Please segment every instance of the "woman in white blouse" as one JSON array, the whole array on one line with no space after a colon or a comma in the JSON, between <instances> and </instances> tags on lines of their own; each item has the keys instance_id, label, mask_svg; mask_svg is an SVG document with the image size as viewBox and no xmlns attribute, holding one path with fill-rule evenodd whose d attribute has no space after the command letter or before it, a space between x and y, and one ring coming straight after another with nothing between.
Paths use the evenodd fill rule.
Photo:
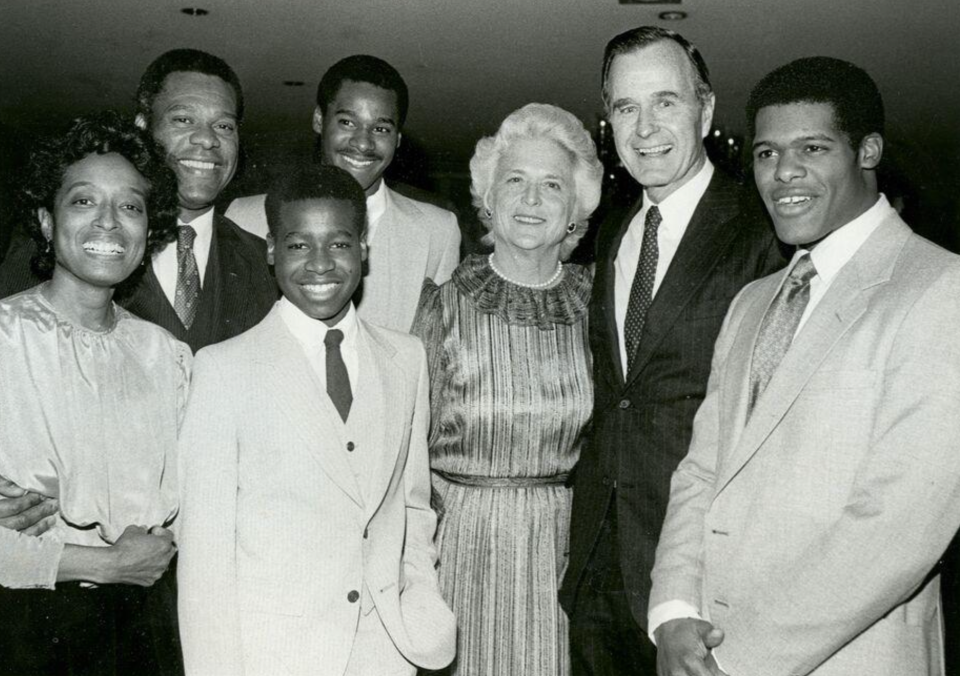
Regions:
<instances>
[{"instance_id":1,"label":"woman in white blouse","mask_svg":"<svg viewBox=\"0 0 960 676\"><path fill-rule=\"evenodd\" d=\"M113 112L77 120L67 133L36 150L23 183L25 214L39 249L33 265L51 280L0 302L0 474L22 488L60 501L56 525L38 537L0 528L0 674L182 674L175 620L175 592L168 566L176 550L169 527L177 512L176 433L188 381L190 350L163 329L132 316L113 302L114 289L139 272L144 258L176 237L176 180L148 139Z\"/></svg>"}]
</instances>

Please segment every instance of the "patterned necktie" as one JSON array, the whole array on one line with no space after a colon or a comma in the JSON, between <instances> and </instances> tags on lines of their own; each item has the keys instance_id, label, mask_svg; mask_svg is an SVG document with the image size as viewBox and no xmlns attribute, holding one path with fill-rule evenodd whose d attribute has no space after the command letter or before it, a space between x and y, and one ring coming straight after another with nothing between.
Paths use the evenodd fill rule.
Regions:
<instances>
[{"instance_id":1,"label":"patterned necktie","mask_svg":"<svg viewBox=\"0 0 960 676\"><path fill-rule=\"evenodd\" d=\"M326 386L328 395L341 416L342 420L346 422L352 403L352 395L348 373L341 354L340 345L344 337L343 332L337 329L332 329L327 331L324 339L326 372Z\"/></svg>"},{"instance_id":2,"label":"patterned necktie","mask_svg":"<svg viewBox=\"0 0 960 676\"><path fill-rule=\"evenodd\" d=\"M196 232L192 226L185 225L178 227L177 255L178 263L178 271L174 307L175 311L184 327L189 330L195 318L199 302L200 286L200 278L197 264L193 249L193 244L196 237Z\"/></svg>"},{"instance_id":3,"label":"patterned necktie","mask_svg":"<svg viewBox=\"0 0 960 676\"><path fill-rule=\"evenodd\" d=\"M624 338L627 355L628 374L632 367L645 322L647 312L653 300L653 290L659 255L657 234L662 218L657 205L652 205L646 213L641 249L637 268L631 288L624 326Z\"/></svg>"},{"instance_id":4,"label":"patterned necktie","mask_svg":"<svg viewBox=\"0 0 960 676\"><path fill-rule=\"evenodd\" d=\"M752 412L753 408L790 346L792 342L801 318L809 301L811 280L817 273L809 253L799 259L786 278L780 290L770 306L762 321L751 364L750 383L750 398L748 411Z\"/></svg>"}]
</instances>

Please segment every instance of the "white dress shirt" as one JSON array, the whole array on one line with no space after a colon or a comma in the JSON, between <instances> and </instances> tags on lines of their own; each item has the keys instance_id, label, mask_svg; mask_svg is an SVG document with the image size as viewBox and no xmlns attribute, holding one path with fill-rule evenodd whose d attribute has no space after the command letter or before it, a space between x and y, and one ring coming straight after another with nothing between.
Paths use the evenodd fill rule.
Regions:
<instances>
[{"instance_id":1,"label":"white dress shirt","mask_svg":"<svg viewBox=\"0 0 960 676\"><path fill-rule=\"evenodd\" d=\"M355 394L359 368L359 350L358 319L352 301L346 314L335 326L329 327L323 322L308 316L284 296L278 303L280 315L287 327L303 348L306 356L325 393L326 391L326 348L324 342L327 331L335 328L343 332L344 337L340 347L341 355L346 367L352 390Z\"/></svg>"},{"instance_id":2,"label":"white dress shirt","mask_svg":"<svg viewBox=\"0 0 960 676\"><path fill-rule=\"evenodd\" d=\"M797 249L783 276L784 281L801 255L809 253L817 273L811 280L809 300L794 335L798 334L826 293L839 273L885 218L896 212L882 193L875 204L855 219L835 230L811 249ZM660 603L648 613L649 638L655 643L654 633L661 624L674 619L689 618L703 619L697 609L686 601L673 600ZM722 645L717 649L722 653ZM715 650L715 659L719 660Z\"/></svg>"},{"instance_id":3,"label":"white dress shirt","mask_svg":"<svg viewBox=\"0 0 960 676\"><path fill-rule=\"evenodd\" d=\"M189 223L185 223L178 218L178 227L189 225L193 227L196 233L193 248L199 274L202 289L213 236L214 218L214 209L210 209ZM175 300L178 272L177 241L170 243L159 252L153 256L152 263L154 273L165 295L172 306Z\"/></svg>"},{"instance_id":4,"label":"white dress shirt","mask_svg":"<svg viewBox=\"0 0 960 676\"><path fill-rule=\"evenodd\" d=\"M699 172L691 179L658 204L662 220L658 230L658 258L653 289L654 297L662 282L696 208L705 193L714 174L714 167L708 158ZM614 310L623 374L627 373L627 358L625 345L624 328L631 289L639 262L646 215L651 206L656 205L644 190L643 206L631 221L621 241L615 262Z\"/></svg>"},{"instance_id":5,"label":"white dress shirt","mask_svg":"<svg viewBox=\"0 0 960 676\"><path fill-rule=\"evenodd\" d=\"M381 179L379 187L375 193L366 198L367 220L366 240L368 245L372 242L379 225L381 219L387 208L387 191L385 181Z\"/></svg>"},{"instance_id":6,"label":"white dress shirt","mask_svg":"<svg viewBox=\"0 0 960 676\"><path fill-rule=\"evenodd\" d=\"M808 251L817 273L810 281L810 297L797 329L798 333L832 284L837 275L880 224L885 219L891 216L895 211L884 195L880 194L879 198L873 206L849 223L837 229ZM801 254L807 251L802 249L796 252L789 267L791 269Z\"/></svg>"}]
</instances>

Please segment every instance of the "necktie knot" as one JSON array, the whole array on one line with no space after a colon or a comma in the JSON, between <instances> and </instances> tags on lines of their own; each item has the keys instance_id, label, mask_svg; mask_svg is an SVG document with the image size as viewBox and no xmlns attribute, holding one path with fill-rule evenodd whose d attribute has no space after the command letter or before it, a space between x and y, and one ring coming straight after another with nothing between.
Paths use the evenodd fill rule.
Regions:
<instances>
[{"instance_id":1,"label":"necktie knot","mask_svg":"<svg viewBox=\"0 0 960 676\"><path fill-rule=\"evenodd\" d=\"M178 250L191 250L197 234L194 228L189 225L178 226L178 243L177 241Z\"/></svg>"},{"instance_id":2,"label":"necktie knot","mask_svg":"<svg viewBox=\"0 0 960 676\"><path fill-rule=\"evenodd\" d=\"M657 205L652 205L646 214L644 228L645 232L652 229L655 234L662 221L662 216Z\"/></svg>"},{"instance_id":3,"label":"necktie knot","mask_svg":"<svg viewBox=\"0 0 960 676\"><path fill-rule=\"evenodd\" d=\"M324 339L324 344L326 348L339 349L344 337L344 335L342 331L338 329L331 329L326 332Z\"/></svg>"},{"instance_id":4,"label":"necktie knot","mask_svg":"<svg viewBox=\"0 0 960 676\"><path fill-rule=\"evenodd\" d=\"M791 283L804 285L809 283L817 273L816 269L810 255L807 254L802 256L791 270L788 277Z\"/></svg>"}]
</instances>

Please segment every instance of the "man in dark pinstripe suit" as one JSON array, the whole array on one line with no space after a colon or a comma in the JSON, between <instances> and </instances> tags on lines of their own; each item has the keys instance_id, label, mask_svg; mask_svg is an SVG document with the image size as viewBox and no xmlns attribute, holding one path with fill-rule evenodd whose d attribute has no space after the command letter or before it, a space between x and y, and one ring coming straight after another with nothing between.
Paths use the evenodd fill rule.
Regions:
<instances>
[{"instance_id":1,"label":"man in dark pinstripe suit","mask_svg":"<svg viewBox=\"0 0 960 676\"><path fill-rule=\"evenodd\" d=\"M603 96L620 160L643 189L642 199L613 210L598 233L596 272L590 318L590 340L594 359L595 401L592 437L576 470L569 562L560 598L570 617L573 674L656 674L655 649L647 636L647 606L656 546L668 502L670 477L689 446L694 415L705 394L713 347L729 302L746 283L781 268L785 262L771 228L747 190L715 169L707 157L702 141L710 131L715 100L706 65L696 48L675 32L656 27L641 27L618 35L606 47L603 70Z\"/></svg>"}]
</instances>

